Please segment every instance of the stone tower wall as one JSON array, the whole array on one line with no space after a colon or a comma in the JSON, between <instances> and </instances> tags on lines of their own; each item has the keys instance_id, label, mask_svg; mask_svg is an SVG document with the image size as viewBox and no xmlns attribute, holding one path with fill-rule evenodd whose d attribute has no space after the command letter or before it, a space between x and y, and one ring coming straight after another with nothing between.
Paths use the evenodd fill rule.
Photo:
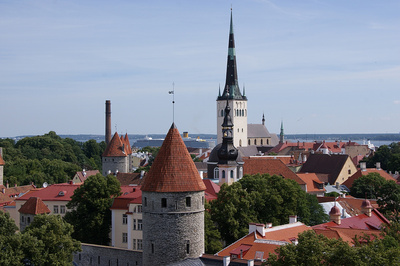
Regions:
<instances>
[{"instance_id":1,"label":"stone tower wall","mask_svg":"<svg viewBox=\"0 0 400 266\"><path fill-rule=\"evenodd\" d=\"M204 253L204 204L205 200L203 191L199 192L189 192L169 193L147 192L143 191L142 197L143 211L143 265L165 265L183 260L187 258L197 258ZM190 197L190 207L187 206L187 197ZM162 206L163 198L167 200L165 207Z\"/></svg>"},{"instance_id":2,"label":"stone tower wall","mask_svg":"<svg viewBox=\"0 0 400 266\"><path fill-rule=\"evenodd\" d=\"M124 157L103 157L102 160L102 173L105 177L110 169L111 173L115 173L116 171L117 170L122 173L127 173L129 167L128 156Z\"/></svg>"}]
</instances>

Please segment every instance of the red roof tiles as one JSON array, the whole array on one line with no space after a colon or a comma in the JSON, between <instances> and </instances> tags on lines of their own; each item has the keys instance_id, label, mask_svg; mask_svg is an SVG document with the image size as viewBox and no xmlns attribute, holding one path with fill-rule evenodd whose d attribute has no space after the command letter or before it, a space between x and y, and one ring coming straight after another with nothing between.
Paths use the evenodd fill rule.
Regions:
<instances>
[{"instance_id":1,"label":"red roof tiles","mask_svg":"<svg viewBox=\"0 0 400 266\"><path fill-rule=\"evenodd\" d=\"M149 172L146 177L144 184L142 186L142 191L157 192L177 192L200 191L204 191L206 188L188 151L177 129L173 123L170 129Z\"/></svg>"},{"instance_id":2,"label":"red roof tiles","mask_svg":"<svg viewBox=\"0 0 400 266\"><path fill-rule=\"evenodd\" d=\"M5 165L5 161L3 159L1 155L0 156L0 165Z\"/></svg>"},{"instance_id":3,"label":"red roof tiles","mask_svg":"<svg viewBox=\"0 0 400 266\"><path fill-rule=\"evenodd\" d=\"M64 183L62 184L55 184L39 190L31 191L31 192L24 195L17 199L15 200L27 200L31 197L38 197L43 201L70 201L75 189L79 187L82 184L70 184Z\"/></svg>"},{"instance_id":4,"label":"red roof tiles","mask_svg":"<svg viewBox=\"0 0 400 266\"><path fill-rule=\"evenodd\" d=\"M307 184L301 179L293 172L279 159L273 159L266 157L261 157L256 156L252 157L243 157L244 164L243 168L244 174L252 175L257 174L263 174L278 175L284 178L291 179L295 181L300 185Z\"/></svg>"},{"instance_id":5,"label":"red roof tiles","mask_svg":"<svg viewBox=\"0 0 400 266\"><path fill-rule=\"evenodd\" d=\"M121 136L120 138L117 132L116 132L105 150L102 155L104 157L125 157L132 153L132 151L129 142L128 136L126 134L125 138Z\"/></svg>"},{"instance_id":6,"label":"red roof tiles","mask_svg":"<svg viewBox=\"0 0 400 266\"><path fill-rule=\"evenodd\" d=\"M36 197L30 197L21 207L18 211L21 213L26 214L33 214L33 215L49 213L51 212L49 209L43 202L40 198Z\"/></svg>"}]
</instances>

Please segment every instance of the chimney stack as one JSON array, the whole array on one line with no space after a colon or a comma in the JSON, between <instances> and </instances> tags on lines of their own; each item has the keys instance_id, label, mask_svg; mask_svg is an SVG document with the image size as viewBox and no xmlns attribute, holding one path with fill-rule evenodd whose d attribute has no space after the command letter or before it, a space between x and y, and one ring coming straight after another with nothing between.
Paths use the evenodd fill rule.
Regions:
<instances>
[{"instance_id":1,"label":"chimney stack","mask_svg":"<svg viewBox=\"0 0 400 266\"><path fill-rule=\"evenodd\" d=\"M107 145L108 145L111 140L111 104L110 100L106 100L106 113L105 111L106 116L105 123L106 123L105 128L105 141Z\"/></svg>"}]
</instances>

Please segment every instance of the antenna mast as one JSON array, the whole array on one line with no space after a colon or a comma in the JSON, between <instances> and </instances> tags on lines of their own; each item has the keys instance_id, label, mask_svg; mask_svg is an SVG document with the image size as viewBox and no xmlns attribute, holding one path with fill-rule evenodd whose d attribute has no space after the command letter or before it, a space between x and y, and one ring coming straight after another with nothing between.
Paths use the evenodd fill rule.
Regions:
<instances>
[{"instance_id":1,"label":"antenna mast","mask_svg":"<svg viewBox=\"0 0 400 266\"><path fill-rule=\"evenodd\" d=\"M174 82L172 84L173 86L173 90L168 92L170 93L168 94L172 94L173 99L172 101L172 105L173 109L172 107L173 111L172 109L173 121L174 124L174 103L175 105L174 96Z\"/></svg>"}]
</instances>

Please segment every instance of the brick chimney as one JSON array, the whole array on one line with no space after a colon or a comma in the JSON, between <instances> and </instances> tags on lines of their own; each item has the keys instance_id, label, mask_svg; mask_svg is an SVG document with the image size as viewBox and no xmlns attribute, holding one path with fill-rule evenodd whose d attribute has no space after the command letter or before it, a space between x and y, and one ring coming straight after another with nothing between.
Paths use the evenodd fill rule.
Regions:
<instances>
[{"instance_id":1,"label":"brick chimney","mask_svg":"<svg viewBox=\"0 0 400 266\"><path fill-rule=\"evenodd\" d=\"M106 122L105 129L105 141L107 145L111 140L111 104L110 100L106 100L106 110L105 115L106 113L105 124Z\"/></svg>"}]
</instances>

